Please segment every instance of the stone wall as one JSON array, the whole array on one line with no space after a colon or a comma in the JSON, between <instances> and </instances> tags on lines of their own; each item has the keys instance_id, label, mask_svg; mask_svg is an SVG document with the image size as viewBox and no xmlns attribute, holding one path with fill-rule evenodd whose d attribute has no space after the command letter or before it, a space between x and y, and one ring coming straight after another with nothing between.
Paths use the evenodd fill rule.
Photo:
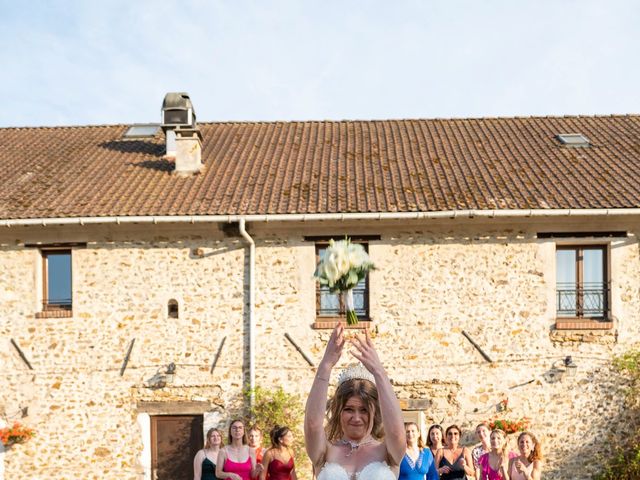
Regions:
<instances>
[{"instance_id":1,"label":"stone wall","mask_svg":"<svg viewBox=\"0 0 640 480\"><path fill-rule=\"evenodd\" d=\"M256 384L265 386L280 385L294 394L308 392L314 372L285 336L286 332L314 362L318 363L330 331L311 328L315 319L314 244L303 235L378 234L381 240L370 241L369 251L378 268L370 277L372 334L404 407L423 410L426 422L458 423L469 433L478 422L493 416L500 401L508 397L511 417L530 416L533 431L543 439L547 454L546 479L580 478L596 470L603 436L616 427L621 408L620 385L609 369L610 358L640 340L640 260L636 236L610 241L614 330L598 333L554 332L555 242L535 239L535 233L558 225L463 224L445 221L426 225L363 224L295 225L257 225L251 232L256 241ZM4 453L5 478L65 478L149 479L149 465L144 452L149 441L139 419L147 405L192 409L195 404L214 423L238 414L243 407L242 390L248 373L247 248L242 239L212 228L155 226L69 229L29 228L0 231L0 356L2 364L0 412L9 417L20 407L29 407L24 422L36 429L37 437ZM24 244L86 242L86 247L73 249L73 317L36 319L40 298L40 254ZM173 361L177 365L175 381L165 388L149 389L149 380ZM559 379L557 368L567 354L579 365L576 377ZM167 318L167 302L172 298L179 302L179 319ZM462 334L464 330L493 360L489 364ZM35 369L29 370L10 343L13 338ZM210 372L215 353L224 337L226 341L215 370ZM136 339L124 374L120 375L127 349L132 339ZM611 225L618 230L630 229L624 225Z\"/></svg>"}]
</instances>

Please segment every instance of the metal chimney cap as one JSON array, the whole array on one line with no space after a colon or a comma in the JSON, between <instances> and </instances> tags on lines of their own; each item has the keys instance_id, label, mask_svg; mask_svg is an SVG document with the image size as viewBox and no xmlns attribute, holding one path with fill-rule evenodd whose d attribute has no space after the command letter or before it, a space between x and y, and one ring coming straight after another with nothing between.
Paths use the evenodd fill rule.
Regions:
<instances>
[{"instance_id":1,"label":"metal chimney cap","mask_svg":"<svg viewBox=\"0 0 640 480\"><path fill-rule=\"evenodd\" d=\"M179 128L185 128L196 129L196 115L191 101L187 92L170 92L165 95L163 102L161 119L162 118L161 126L165 132L170 129Z\"/></svg>"},{"instance_id":2,"label":"metal chimney cap","mask_svg":"<svg viewBox=\"0 0 640 480\"><path fill-rule=\"evenodd\" d=\"M170 92L165 95L162 106L162 110L169 109L185 109L183 110L191 109L191 111L195 113L193 105L187 92Z\"/></svg>"}]
</instances>

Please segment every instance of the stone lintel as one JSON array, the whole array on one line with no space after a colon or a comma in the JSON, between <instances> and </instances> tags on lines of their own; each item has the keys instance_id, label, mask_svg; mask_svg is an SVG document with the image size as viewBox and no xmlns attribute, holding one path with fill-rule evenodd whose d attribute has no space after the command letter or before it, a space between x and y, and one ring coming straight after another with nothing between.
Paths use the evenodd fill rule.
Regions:
<instances>
[{"instance_id":1,"label":"stone lintel","mask_svg":"<svg viewBox=\"0 0 640 480\"><path fill-rule=\"evenodd\" d=\"M432 407L432 402L428 399L404 399L400 398L399 401L401 409L407 411L419 411L426 410Z\"/></svg>"},{"instance_id":2,"label":"stone lintel","mask_svg":"<svg viewBox=\"0 0 640 480\"><path fill-rule=\"evenodd\" d=\"M137 404L138 413L161 414L177 415L180 414L200 414L208 412L215 408L215 405L208 401L139 401Z\"/></svg>"}]
</instances>

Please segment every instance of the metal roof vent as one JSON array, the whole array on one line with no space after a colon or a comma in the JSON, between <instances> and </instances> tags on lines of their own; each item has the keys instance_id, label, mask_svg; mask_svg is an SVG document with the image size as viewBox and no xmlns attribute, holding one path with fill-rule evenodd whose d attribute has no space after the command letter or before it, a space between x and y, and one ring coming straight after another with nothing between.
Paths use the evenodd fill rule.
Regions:
<instances>
[{"instance_id":1,"label":"metal roof vent","mask_svg":"<svg viewBox=\"0 0 640 480\"><path fill-rule=\"evenodd\" d=\"M196 117L191 100L188 94L184 92L170 92L165 95L162 107L162 125L163 129L180 128L190 128L194 129L196 126Z\"/></svg>"},{"instance_id":2,"label":"metal roof vent","mask_svg":"<svg viewBox=\"0 0 640 480\"><path fill-rule=\"evenodd\" d=\"M561 142L562 145L569 147L589 147L590 143L588 139L583 135L578 133L566 133L564 134L559 134L555 137Z\"/></svg>"}]
</instances>

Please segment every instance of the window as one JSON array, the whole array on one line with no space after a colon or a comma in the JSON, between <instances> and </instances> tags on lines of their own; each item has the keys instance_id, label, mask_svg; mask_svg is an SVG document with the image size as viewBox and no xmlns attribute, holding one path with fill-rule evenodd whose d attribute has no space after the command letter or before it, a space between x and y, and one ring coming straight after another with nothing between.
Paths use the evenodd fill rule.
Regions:
<instances>
[{"instance_id":1,"label":"window","mask_svg":"<svg viewBox=\"0 0 640 480\"><path fill-rule=\"evenodd\" d=\"M43 303L42 312L71 312L72 308L72 282L71 259L71 249L52 249L41 251L43 262Z\"/></svg>"},{"instance_id":2,"label":"window","mask_svg":"<svg viewBox=\"0 0 640 480\"><path fill-rule=\"evenodd\" d=\"M558 322L566 321L570 322L577 319L581 321L573 327L588 327L588 322L609 321L609 290L607 266L607 247L602 245L584 245L582 246L558 246L556 250L556 307Z\"/></svg>"},{"instance_id":3,"label":"window","mask_svg":"<svg viewBox=\"0 0 640 480\"><path fill-rule=\"evenodd\" d=\"M154 138L160 129L159 124L139 124L137 125L133 125L127 129L127 130L124 134L124 138Z\"/></svg>"},{"instance_id":4,"label":"window","mask_svg":"<svg viewBox=\"0 0 640 480\"><path fill-rule=\"evenodd\" d=\"M561 144L568 147L589 147L590 143L588 139L583 135L578 133L567 133L563 134L558 134L557 137Z\"/></svg>"},{"instance_id":5,"label":"window","mask_svg":"<svg viewBox=\"0 0 640 480\"><path fill-rule=\"evenodd\" d=\"M179 318L179 305L177 301L178 300L172 299L168 301L168 308L167 315L168 313L168 318L172 318L175 319Z\"/></svg>"},{"instance_id":6,"label":"window","mask_svg":"<svg viewBox=\"0 0 640 480\"><path fill-rule=\"evenodd\" d=\"M316 291L316 314L318 322L331 322L336 320L345 314L345 307L340 295L331 293L328 287L317 284ZM369 280L367 275L353 290L355 310L358 317L359 321L369 321ZM316 264L321 260L328 245L328 243L316 243ZM363 242L356 242L352 239L353 243L360 243L368 252L368 244Z\"/></svg>"}]
</instances>

